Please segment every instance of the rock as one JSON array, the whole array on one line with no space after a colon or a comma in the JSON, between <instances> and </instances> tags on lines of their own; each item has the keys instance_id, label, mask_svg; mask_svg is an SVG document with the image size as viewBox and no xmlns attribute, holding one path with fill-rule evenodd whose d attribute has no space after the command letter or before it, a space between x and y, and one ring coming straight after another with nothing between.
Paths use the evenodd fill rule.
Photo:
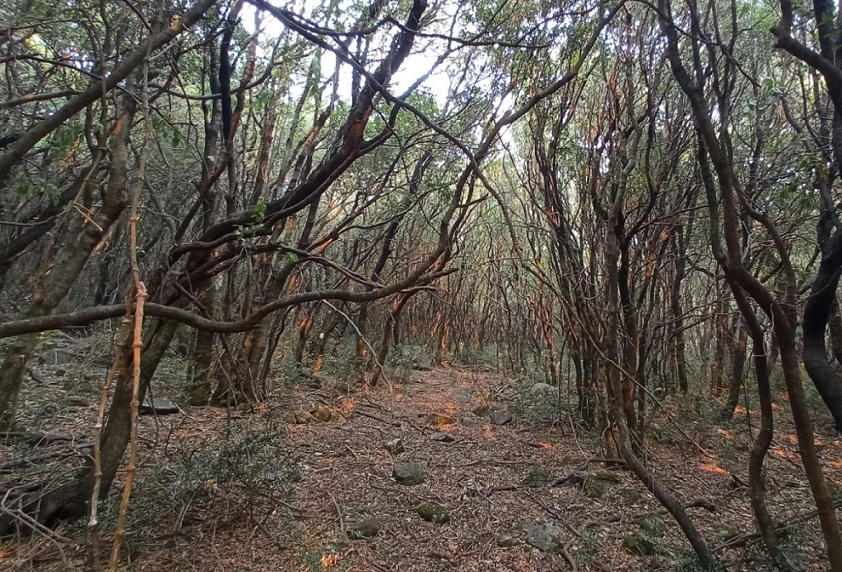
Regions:
<instances>
[{"instance_id":1,"label":"rock","mask_svg":"<svg viewBox=\"0 0 842 572\"><path fill-rule=\"evenodd\" d=\"M517 546L520 542L518 538L514 535L509 533L502 533L497 536L497 546L504 548L508 548Z\"/></svg>"},{"instance_id":2,"label":"rock","mask_svg":"<svg viewBox=\"0 0 842 572\"><path fill-rule=\"evenodd\" d=\"M624 488L617 492L621 498L629 505L635 504L641 501L643 497L639 490L632 488Z\"/></svg>"},{"instance_id":3,"label":"rock","mask_svg":"<svg viewBox=\"0 0 842 572\"><path fill-rule=\"evenodd\" d=\"M412 486L419 485L425 482L425 470L423 466L417 463L407 463L396 466L393 470L393 476L399 485Z\"/></svg>"},{"instance_id":4,"label":"rock","mask_svg":"<svg viewBox=\"0 0 842 572\"><path fill-rule=\"evenodd\" d=\"M402 439L398 438L394 438L384 443L383 448L387 450L390 454L395 455L405 452L405 447Z\"/></svg>"},{"instance_id":5,"label":"rock","mask_svg":"<svg viewBox=\"0 0 842 572\"><path fill-rule=\"evenodd\" d=\"M553 386L543 382L539 382L531 386L528 391L530 396L533 398L543 398L550 397L554 396L557 392L557 388Z\"/></svg>"},{"instance_id":6,"label":"rock","mask_svg":"<svg viewBox=\"0 0 842 572\"><path fill-rule=\"evenodd\" d=\"M509 412L505 411L493 411L490 416L491 422L494 425L500 426L505 425L513 421L513 416Z\"/></svg>"},{"instance_id":7,"label":"rock","mask_svg":"<svg viewBox=\"0 0 842 572\"><path fill-rule=\"evenodd\" d=\"M435 432L430 435L429 439L433 441L445 443L451 443L455 441L455 438L448 434L443 432Z\"/></svg>"},{"instance_id":8,"label":"rock","mask_svg":"<svg viewBox=\"0 0 842 572\"><path fill-rule=\"evenodd\" d=\"M552 471L544 467L537 466L531 468L522 482L523 485L529 487L536 487L548 485L552 483L555 480Z\"/></svg>"},{"instance_id":9,"label":"rock","mask_svg":"<svg viewBox=\"0 0 842 572\"><path fill-rule=\"evenodd\" d=\"M332 412L330 408L326 406L321 404L317 404L310 409L309 413L316 419L320 421L325 422L329 421L332 417Z\"/></svg>"},{"instance_id":10,"label":"rock","mask_svg":"<svg viewBox=\"0 0 842 572\"><path fill-rule=\"evenodd\" d=\"M656 549L654 542L641 533L630 533L625 536L622 543L622 548L632 555L641 556L649 556L655 554Z\"/></svg>"},{"instance_id":11,"label":"rock","mask_svg":"<svg viewBox=\"0 0 842 572\"><path fill-rule=\"evenodd\" d=\"M640 531L646 536L650 538L657 538L663 536L666 530L666 524L663 518L658 515L649 515L642 520L640 524Z\"/></svg>"},{"instance_id":12,"label":"rock","mask_svg":"<svg viewBox=\"0 0 842 572\"><path fill-rule=\"evenodd\" d=\"M356 523L349 531L347 536L352 539L359 539L372 538L378 534L382 526L381 521L376 517L367 517Z\"/></svg>"},{"instance_id":13,"label":"rock","mask_svg":"<svg viewBox=\"0 0 842 572\"><path fill-rule=\"evenodd\" d=\"M559 537L562 529L557 525L550 522L545 522L541 523L529 523L523 525L523 530L526 535L526 542L530 545L544 552L559 552L562 547Z\"/></svg>"},{"instance_id":14,"label":"rock","mask_svg":"<svg viewBox=\"0 0 842 572\"><path fill-rule=\"evenodd\" d=\"M47 365L56 366L71 364L80 359L78 353L59 348L53 348L45 351L42 355L39 361Z\"/></svg>"},{"instance_id":15,"label":"rock","mask_svg":"<svg viewBox=\"0 0 842 572\"><path fill-rule=\"evenodd\" d=\"M421 371L428 371L432 369L433 363L433 359L427 351L425 347L413 345L406 345L400 347L400 355L402 363L413 369Z\"/></svg>"},{"instance_id":16,"label":"rock","mask_svg":"<svg viewBox=\"0 0 842 572\"><path fill-rule=\"evenodd\" d=\"M444 414L433 413L428 415L426 419L426 423L431 426L439 427L456 424L455 418Z\"/></svg>"},{"instance_id":17,"label":"rock","mask_svg":"<svg viewBox=\"0 0 842 572\"><path fill-rule=\"evenodd\" d=\"M600 498L609 490L621 482L619 475L613 472L603 470L590 474L585 481L583 489L586 495L590 498Z\"/></svg>"},{"instance_id":18,"label":"rock","mask_svg":"<svg viewBox=\"0 0 842 572\"><path fill-rule=\"evenodd\" d=\"M62 377L67 374L67 370L63 368L59 368L54 371L54 375L58 377Z\"/></svg>"},{"instance_id":19,"label":"rock","mask_svg":"<svg viewBox=\"0 0 842 572\"><path fill-rule=\"evenodd\" d=\"M716 534L719 539L724 542L727 542L734 539L740 535L739 531L732 527L724 524L718 524L715 528Z\"/></svg>"},{"instance_id":20,"label":"rock","mask_svg":"<svg viewBox=\"0 0 842 572\"><path fill-rule=\"evenodd\" d=\"M76 396L72 396L65 399L65 403L70 406L77 407L86 407L91 404L91 400L81 397Z\"/></svg>"},{"instance_id":21,"label":"rock","mask_svg":"<svg viewBox=\"0 0 842 572\"><path fill-rule=\"evenodd\" d=\"M306 412L302 411L297 411L285 414L283 418L284 423L291 424L305 424L313 420L312 416Z\"/></svg>"},{"instance_id":22,"label":"rock","mask_svg":"<svg viewBox=\"0 0 842 572\"><path fill-rule=\"evenodd\" d=\"M486 403L482 403L473 408L472 412L473 414L481 417L487 415L490 409L489 405Z\"/></svg>"},{"instance_id":23,"label":"rock","mask_svg":"<svg viewBox=\"0 0 842 572\"><path fill-rule=\"evenodd\" d=\"M161 397L151 398L147 395L138 409L140 415L147 415L151 414L160 415L166 415L179 413L182 410L172 401L165 397Z\"/></svg>"},{"instance_id":24,"label":"rock","mask_svg":"<svg viewBox=\"0 0 842 572\"><path fill-rule=\"evenodd\" d=\"M449 513L445 507L436 503L428 502L419 506L416 511L419 516L426 521L438 524L443 524L450 521Z\"/></svg>"}]
</instances>

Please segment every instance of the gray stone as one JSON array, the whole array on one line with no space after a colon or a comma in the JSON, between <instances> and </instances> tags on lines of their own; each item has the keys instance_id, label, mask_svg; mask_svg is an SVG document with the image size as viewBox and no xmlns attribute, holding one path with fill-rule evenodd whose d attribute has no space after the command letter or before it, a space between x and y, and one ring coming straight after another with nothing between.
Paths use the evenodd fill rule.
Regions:
<instances>
[{"instance_id":1,"label":"gray stone","mask_svg":"<svg viewBox=\"0 0 842 572\"><path fill-rule=\"evenodd\" d=\"M405 451L405 447L401 438L395 438L385 442L383 446L389 453L393 455L397 455Z\"/></svg>"},{"instance_id":2,"label":"gray stone","mask_svg":"<svg viewBox=\"0 0 842 572\"><path fill-rule=\"evenodd\" d=\"M42 355L41 359L45 365L57 366L71 364L79 360L79 356L78 353L60 348L54 348L46 350Z\"/></svg>"},{"instance_id":3,"label":"gray stone","mask_svg":"<svg viewBox=\"0 0 842 572\"><path fill-rule=\"evenodd\" d=\"M544 522L540 523L533 523L523 524L523 530L526 535L526 542L530 545L544 552L559 552L562 547L559 537L562 531L558 525L550 522Z\"/></svg>"},{"instance_id":4,"label":"gray stone","mask_svg":"<svg viewBox=\"0 0 842 572\"><path fill-rule=\"evenodd\" d=\"M376 517L367 517L356 523L349 531L348 536L352 539L360 539L371 538L377 535L382 527L381 521Z\"/></svg>"},{"instance_id":5,"label":"gray stone","mask_svg":"<svg viewBox=\"0 0 842 572\"><path fill-rule=\"evenodd\" d=\"M147 395L139 407L139 414L144 415L148 415L152 414L159 415L166 415L179 413L181 410L175 403L168 398L164 397L159 397L151 398Z\"/></svg>"},{"instance_id":6,"label":"gray stone","mask_svg":"<svg viewBox=\"0 0 842 572\"><path fill-rule=\"evenodd\" d=\"M416 510L420 517L426 521L438 524L443 524L450 521L450 515L445 507L436 503L428 502L419 506Z\"/></svg>"},{"instance_id":7,"label":"gray stone","mask_svg":"<svg viewBox=\"0 0 842 572\"><path fill-rule=\"evenodd\" d=\"M501 426L513 422L513 417L510 412L504 411L493 411L490 416L491 424Z\"/></svg>"},{"instance_id":8,"label":"gray stone","mask_svg":"<svg viewBox=\"0 0 842 572\"><path fill-rule=\"evenodd\" d=\"M544 382L536 383L529 388L529 393L531 397L536 398L540 398L551 397L557 393L557 388Z\"/></svg>"},{"instance_id":9,"label":"gray stone","mask_svg":"<svg viewBox=\"0 0 842 572\"><path fill-rule=\"evenodd\" d=\"M455 441L455 438L448 434L443 432L434 432L429 437L430 440L445 443L451 443Z\"/></svg>"},{"instance_id":10,"label":"gray stone","mask_svg":"<svg viewBox=\"0 0 842 572\"><path fill-rule=\"evenodd\" d=\"M396 466L393 470L393 476L399 484L407 486L415 486L424 483L426 477L424 467L417 463L407 463Z\"/></svg>"}]
</instances>

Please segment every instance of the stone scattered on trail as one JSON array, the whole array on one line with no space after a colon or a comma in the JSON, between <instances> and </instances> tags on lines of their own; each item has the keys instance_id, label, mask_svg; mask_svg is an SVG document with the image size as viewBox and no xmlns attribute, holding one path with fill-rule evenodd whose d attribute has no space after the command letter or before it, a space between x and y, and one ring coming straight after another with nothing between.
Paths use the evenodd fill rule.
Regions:
<instances>
[{"instance_id":1,"label":"stone scattered on trail","mask_svg":"<svg viewBox=\"0 0 842 572\"><path fill-rule=\"evenodd\" d=\"M367 517L356 523L349 531L347 536L351 539L361 539L372 538L378 534L382 526L381 521L376 517Z\"/></svg>"},{"instance_id":2,"label":"stone scattered on trail","mask_svg":"<svg viewBox=\"0 0 842 572\"><path fill-rule=\"evenodd\" d=\"M283 418L284 423L293 425L298 424L305 424L313 420L313 417L308 413L304 411L296 411L285 414Z\"/></svg>"},{"instance_id":3,"label":"stone scattered on trail","mask_svg":"<svg viewBox=\"0 0 842 572\"><path fill-rule=\"evenodd\" d=\"M600 498L612 488L621 482L620 476L611 471L604 470L591 473L585 480L583 489L586 495L590 498Z\"/></svg>"},{"instance_id":4,"label":"stone scattered on trail","mask_svg":"<svg viewBox=\"0 0 842 572\"><path fill-rule=\"evenodd\" d=\"M436 503L428 502L420 505L416 510L417 514L424 520L436 524L443 524L450 521L449 513L445 507Z\"/></svg>"},{"instance_id":5,"label":"stone scattered on trail","mask_svg":"<svg viewBox=\"0 0 842 572\"><path fill-rule=\"evenodd\" d=\"M433 413L427 416L426 421L429 426L439 427L456 424L455 418L444 414L437 413Z\"/></svg>"},{"instance_id":6,"label":"stone scattered on trail","mask_svg":"<svg viewBox=\"0 0 842 572\"><path fill-rule=\"evenodd\" d=\"M448 434L443 432L435 432L430 435L429 439L433 441L445 443L451 443L455 441L455 438Z\"/></svg>"},{"instance_id":7,"label":"stone scattered on trail","mask_svg":"<svg viewBox=\"0 0 842 572\"><path fill-rule=\"evenodd\" d=\"M396 466L393 470L393 476L399 485L412 486L419 485L425 482L425 470L423 466L417 463L407 463Z\"/></svg>"},{"instance_id":8,"label":"stone scattered on trail","mask_svg":"<svg viewBox=\"0 0 842 572\"><path fill-rule=\"evenodd\" d=\"M477 406L473 408L472 412L473 414L481 417L487 415L490 410L490 406L486 403L481 403L477 405Z\"/></svg>"},{"instance_id":9,"label":"stone scattered on trail","mask_svg":"<svg viewBox=\"0 0 842 572\"><path fill-rule=\"evenodd\" d=\"M520 544L520 540L514 535L510 533L502 533L497 536L497 546L504 548L509 548L514 547Z\"/></svg>"},{"instance_id":10,"label":"stone scattered on trail","mask_svg":"<svg viewBox=\"0 0 842 572\"><path fill-rule=\"evenodd\" d=\"M532 546L544 552L559 552L562 547L559 537L562 531L558 525L550 522L544 522L540 523L529 523L523 525L523 530L526 535L526 542Z\"/></svg>"},{"instance_id":11,"label":"stone scattered on trail","mask_svg":"<svg viewBox=\"0 0 842 572\"><path fill-rule=\"evenodd\" d=\"M625 536L622 543L622 546L625 551L633 555L640 556L649 556L656 553L656 548L654 542L643 534L637 533L630 533Z\"/></svg>"},{"instance_id":12,"label":"stone scattered on trail","mask_svg":"<svg viewBox=\"0 0 842 572\"><path fill-rule=\"evenodd\" d=\"M332 412L330 408L322 404L315 404L310 408L309 413L316 419L320 421L325 422L329 421L332 417Z\"/></svg>"},{"instance_id":13,"label":"stone scattered on trail","mask_svg":"<svg viewBox=\"0 0 842 572\"><path fill-rule=\"evenodd\" d=\"M180 413L180 408L172 401L165 397L161 397L151 398L147 395L140 405L138 411L140 415L147 415L151 414L160 415L166 415Z\"/></svg>"},{"instance_id":14,"label":"stone scattered on trail","mask_svg":"<svg viewBox=\"0 0 842 572\"><path fill-rule=\"evenodd\" d=\"M401 438L394 438L384 443L383 448L387 450L390 454L395 455L405 452L405 446Z\"/></svg>"},{"instance_id":15,"label":"stone scattered on trail","mask_svg":"<svg viewBox=\"0 0 842 572\"><path fill-rule=\"evenodd\" d=\"M506 411L501 411L493 411L490 416L491 424L499 426L505 425L512 422L513 418L512 414Z\"/></svg>"}]
</instances>

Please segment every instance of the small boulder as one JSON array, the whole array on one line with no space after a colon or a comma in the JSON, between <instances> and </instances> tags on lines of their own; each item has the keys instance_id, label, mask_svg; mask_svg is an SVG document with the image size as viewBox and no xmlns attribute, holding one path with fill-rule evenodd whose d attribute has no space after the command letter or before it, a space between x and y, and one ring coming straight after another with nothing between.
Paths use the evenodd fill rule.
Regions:
<instances>
[{"instance_id":1,"label":"small boulder","mask_svg":"<svg viewBox=\"0 0 842 572\"><path fill-rule=\"evenodd\" d=\"M415 486L424 483L426 476L424 467L417 463L406 463L396 466L393 470L393 476L399 485L400 484L406 486Z\"/></svg>"},{"instance_id":2,"label":"small boulder","mask_svg":"<svg viewBox=\"0 0 842 572\"><path fill-rule=\"evenodd\" d=\"M286 414L283 419L285 423L290 424L306 424L310 422L314 419L310 414L304 411L297 411Z\"/></svg>"},{"instance_id":3,"label":"small boulder","mask_svg":"<svg viewBox=\"0 0 842 572\"><path fill-rule=\"evenodd\" d=\"M531 386L528 391L530 396L534 398L541 398L550 397L557 393L557 388L547 383L539 382Z\"/></svg>"},{"instance_id":4,"label":"small boulder","mask_svg":"<svg viewBox=\"0 0 842 572\"><path fill-rule=\"evenodd\" d=\"M390 454L395 455L405 452L405 446L401 438L395 438L387 441L383 444L383 448L387 450Z\"/></svg>"},{"instance_id":5,"label":"small boulder","mask_svg":"<svg viewBox=\"0 0 842 572\"><path fill-rule=\"evenodd\" d=\"M656 553L656 547L653 541L642 534L638 533L630 533L625 536L622 543L622 546L625 551L633 555L640 556L650 556Z\"/></svg>"},{"instance_id":6,"label":"small boulder","mask_svg":"<svg viewBox=\"0 0 842 572\"><path fill-rule=\"evenodd\" d=\"M502 533L497 536L497 546L504 548L509 548L517 546L521 541L514 535L510 533Z\"/></svg>"},{"instance_id":7,"label":"small boulder","mask_svg":"<svg viewBox=\"0 0 842 572\"><path fill-rule=\"evenodd\" d=\"M657 538L663 536L666 530L666 524L663 518L660 515L654 514L645 517L640 524L640 531L646 536L650 538Z\"/></svg>"},{"instance_id":8,"label":"small boulder","mask_svg":"<svg viewBox=\"0 0 842 572\"><path fill-rule=\"evenodd\" d=\"M322 404L317 404L310 408L309 413L316 419L322 422L330 421L332 417L332 412L330 408Z\"/></svg>"},{"instance_id":9,"label":"small boulder","mask_svg":"<svg viewBox=\"0 0 842 572\"><path fill-rule=\"evenodd\" d=\"M433 413L428 415L426 419L427 424L434 427L439 427L451 425L455 424L456 422L454 418L450 416L443 414L437 413Z\"/></svg>"},{"instance_id":10,"label":"small boulder","mask_svg":"<svg viewBox=\"0 0 842 572\"><path fill-rule=\"evenodd\" d=\"M443 524L450 521L449 513L445 507L436 503L428 502L419 506L416 510L417 514L424 520L436 524Z\"/></svg>"},{"instance_id":11,"label":"small boulder","mask_svg":"<svg viewBox=\"0 0 842 572\"><path fill-rule=\"evenodd\" d=\"M377 535L382 527L381 521L376 517L366 517L354 525L348 532L348 537L355 540L362 539L371 538Z\"/></svg>"},{"instance_id":12,"label":"small boulder","mask_svg":"<svg viewBox=\"0 0 842 572\"><path fill-rule=\"evenodd\" d=\"M526 535L526 542L532 546L543 552L559 552L562 547L559 537L562 531L558 525L550 522L543 522L539 523L529 523L523 525L523 530Z\"/></svg>"},{"instance_id":13,"label":"small boulder","mask_svg":"<svg viewBox=\"0 0 842 572\"><path fill-rule=\"evenodd\" d=\"M435 432L430 435L429 439L433 441L445 443L451 443L455 441L455 438L448 434L443 432Z\"/></svg>"},{"instance_id":14,"label":"small boulder","mask_svg":"<svg viewBox=\"0 0 842 572\"><path fill-rule=\"evenodd\" d=\"M161 397L151 398L147 395L140 405L138 411L140 415L148 415L152 414L159 415L167 415L179 413L182 410L172 401L165 397Z\"/></svg>"},{"instance_id":15,"label":"small boulder","mask_svg":"<svg viewBox=\"0 0 842 572\"><path fill-rule=\"evenodd\" d=\"M715 526L716 535L721 541L726 542L730 541L741 535L738 530L731 526L723 524L719 524Z\"/></svg>"},{"instance_id":16,"label":"small boulder","mask_svg":"<svg viewBox=\"0 0 842 572\"><path fill-rule=\"evenodd\" d=\"M530 487L539 487L552 484L555 480L553 472L545 467L535 466L530 469L522 482L523 486Z\"/></svg>"},{"instance_id":17,"label":"small boulder","mask_svg":"<svg viewBox=\"0 0 842 572\"><path fill-rule=\"evenodd\" d=\"M512 414L506 411L501 411L493 411L490 416L491 423L494 425L500 426L508 424L512 422L513 418Z\"/></svg>"},{"instance_id":18,"label":"small boulder","mask_svg":"<svg viewBox=\"0 0 842 572\"><path fill-rule=\"evenodd\" d=\"M77 351L76 352L61 348L51 348L44 352L41 357L41 362L47 365L56 366L71 364L77 362L80 358Z\"/></svg>"},{"instance_id":19,"label":"small boulder","mask_svg":"<svg viewBox=\"0 0 842 572\"><path fill-rule=\"evenodd\" d=\"M612 488L621 482L620 476L611 471L603 470L590 474L585 481L583 489L586 495L590 498L600 498Z\"/></svg>"},{"instance_id":20,"label":"small boulder","mask_svg":"<svg viewBox=\"0 0 842 572\"><path fill-rule=\"evenodd\" d=\"M472 409L472 413L477 416L481 417L487 415L490 410L489 404L485 403L480 403Z\"/></svg>"}]
</instances>

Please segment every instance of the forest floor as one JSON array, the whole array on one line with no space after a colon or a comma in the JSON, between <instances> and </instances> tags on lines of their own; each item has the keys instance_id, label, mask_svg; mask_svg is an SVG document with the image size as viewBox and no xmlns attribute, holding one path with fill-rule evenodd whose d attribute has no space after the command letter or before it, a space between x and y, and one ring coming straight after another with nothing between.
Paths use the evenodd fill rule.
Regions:
<instances>
[{"instance_id":1,"label":"forest floor","mask_svg":"<svg viewBox=\"0 0 842 572\"><path fill-rule=\"evenodd\" d=\"M183 407L183 414L141 418L141 466L132 502L127 546L130 570L275 571L557 571L695 570L688 545L677 526L631 472L602 458L599 435L580 430L569 415L547 419L510 380L488 370L440 368L413 372L369 391L343 392L334 384L296 385L280 399L245 411ZM745 483L749 441L745 415L757 423L757 412L740 408L736 420L716 425L704 400L667 398L652 416L647 447L649 467L688 505L688 512L730 571L770 569L756 536ZM804 570L825 570L819 533L785 404L776 404L778 432L766 466L767 494L772 515L788 527L782 541L797 567ZM90 543L81 525L0 545L0 569L89 570ZM824 425L819 441L830 478L842 481L842 445ZM406 463L420 464L425 482L412 486L397 484L393 471ZM92 410L84 407L69 416L64 432L92 427ZM429 502L442 522L428 522L419 515L419 507ZM511 421L501 425L491 422L494 410L511 413ZM360 539L362 522L379 529L373 537ZM296 411L331 411L327 422ZM400 438L404 452L388 452L386 444ZM104 529L113 525L113 514L104 509ZM431 440L433 433L445 433L453 442Z\"/></svg>"}]
</instances>

